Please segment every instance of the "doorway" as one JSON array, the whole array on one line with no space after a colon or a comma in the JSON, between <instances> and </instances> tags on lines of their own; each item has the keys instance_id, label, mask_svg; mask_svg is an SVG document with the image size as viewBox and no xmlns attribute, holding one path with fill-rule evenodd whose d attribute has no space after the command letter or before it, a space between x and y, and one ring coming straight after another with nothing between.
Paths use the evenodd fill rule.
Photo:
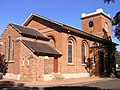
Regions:
<instances>
[{"instance_id":1,"label":"doorway","mask_svg":"<svg viewBox=\"0 0 120 90\"><path fill-rule=\"evenodd\" d=\"M100 51L99 52L99 74L100 76L104 74L104 52Z\"/></svg>"}]
</instances>

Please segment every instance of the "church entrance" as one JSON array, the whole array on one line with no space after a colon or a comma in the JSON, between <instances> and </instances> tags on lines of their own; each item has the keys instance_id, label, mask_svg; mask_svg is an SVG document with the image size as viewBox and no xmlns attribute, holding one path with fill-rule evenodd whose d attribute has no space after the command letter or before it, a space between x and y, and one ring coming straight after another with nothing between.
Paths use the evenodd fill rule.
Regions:
<instances>
[{"instance_id":1,"label":"church entrance","mask_svg":"<svg viewBox=\"0 0 120 90\"><path fill-rule=\"evenodd\" d=\"M99 51L99 74L100 76L104 74L104 52L103 51Z\"/></svg>"}]
</instances>

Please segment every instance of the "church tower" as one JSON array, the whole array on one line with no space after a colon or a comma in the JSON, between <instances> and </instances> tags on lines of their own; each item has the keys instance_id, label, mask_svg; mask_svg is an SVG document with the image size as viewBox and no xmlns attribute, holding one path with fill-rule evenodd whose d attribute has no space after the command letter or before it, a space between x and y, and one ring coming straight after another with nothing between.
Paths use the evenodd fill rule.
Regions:
<instances>
[{"instance_id":1,"label":"church tower","mask_svg":"<svg viewBox=\"0 0 120 90\"><path fill-rule=\"evenodd\" d=\"M110 39L112 34L111 27L111 21L110 14L108 14L104 13L102 9L97 9L96 12L90 13L88 14L84 13L81 15L82 25L82 30L94 35L95 35L99 37L107 39L106 38L108 39L108 36Z\"/></svg>"}]
</instances>

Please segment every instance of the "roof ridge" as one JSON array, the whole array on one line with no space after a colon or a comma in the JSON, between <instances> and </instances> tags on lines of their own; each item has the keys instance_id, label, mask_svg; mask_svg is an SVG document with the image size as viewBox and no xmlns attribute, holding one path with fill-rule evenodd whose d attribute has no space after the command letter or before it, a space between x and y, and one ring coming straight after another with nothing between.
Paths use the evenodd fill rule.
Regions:
<instances>
[{"instance_id":1,"label":"roof ridge","mask_svg":"<svg viewBox=\"0 0 120 90\"><path fill-rule=\"evenodd\" d=\"M75 28L82 31L82 30L76 27L72 26L59 22L58 22L54 20L43 16L38 14L33 13L32 12L22 25L26 24L25 23L30 17L35 16L39 17L48 21L50 21L54 23L58 24L62 26L68 26L74 28Z\"/></svg>"},{"instance_id":2,"label":"roof ridge","mask_svg":"<svg viewBox=\"0 0 120 90\"><path fill-rule=\"evenodd\" d=\"M19 24L13 23L9 23L12 24L13 24L23 27L32 29L37 30L37 29L30 27L24 26Z\"/></svg>"},{"instance_id":3,"label":"roof ridge","mask_svg":"<svg viewBox=\"0 0 120 90\"><path fill-rule=\"evenodd\" d=\"M26 21L30 20L28 19L34 16L44 19L48 21L50 21L57 24L61 26L63 26L63 23L61 23L51 19L38 14L32 13L31 13L28 18L24 21L22 25L25 25Z\"/></svg>"},{"instance_id":4,"label":"roof ridge","mask_svg":"<svg viewBox=\"0 0 120 90\"><path fill-rule=\"evenodd\" d=\"M14 29L18 31L19 33L23 33L12 24L18 25L14 23L9 23L9 26L10 24L13 28L14 26Z\"/></svg>"}]
</instances>

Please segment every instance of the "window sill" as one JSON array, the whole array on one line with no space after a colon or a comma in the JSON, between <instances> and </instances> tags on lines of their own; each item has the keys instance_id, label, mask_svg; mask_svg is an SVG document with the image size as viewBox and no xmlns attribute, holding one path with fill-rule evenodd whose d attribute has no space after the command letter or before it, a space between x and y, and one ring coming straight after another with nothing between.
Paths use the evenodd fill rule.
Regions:
<instances>
[{"instance_id":1,"label":"window sill","mask_svg":"<svg viewBox=\"0 0 120 90\"><path fill-rule=\"evenodd\" d=\"M86 66L86 64L81 64L82 66Z\"/></svg>"},{"instance_id":2,"label":"window sill","mask_svg":"<svg viewBox=\"0 0 120 90\"><path fill-rule=\"evenodd\" d=\"M8 63L14 63L14 61L5 61Z\"/></svg>"},{"instance_id":3,"label":"window sill","mask_svg":"<svg viewBox=\"0 0 120 90\"><path fill-rule=\"evenodd\" d=\"M74 66L74 64L72 63L68 63L69 66Z\"/></svg>"},{"instance_id":4,"label":"window sill","mask_svg":"<svg viewBox=\"0 0 120 90\"><path fill-rule=\"evenodd\" d=\"M95 66L95 63L92 65Z\"/></svg>"}]
</instances>

